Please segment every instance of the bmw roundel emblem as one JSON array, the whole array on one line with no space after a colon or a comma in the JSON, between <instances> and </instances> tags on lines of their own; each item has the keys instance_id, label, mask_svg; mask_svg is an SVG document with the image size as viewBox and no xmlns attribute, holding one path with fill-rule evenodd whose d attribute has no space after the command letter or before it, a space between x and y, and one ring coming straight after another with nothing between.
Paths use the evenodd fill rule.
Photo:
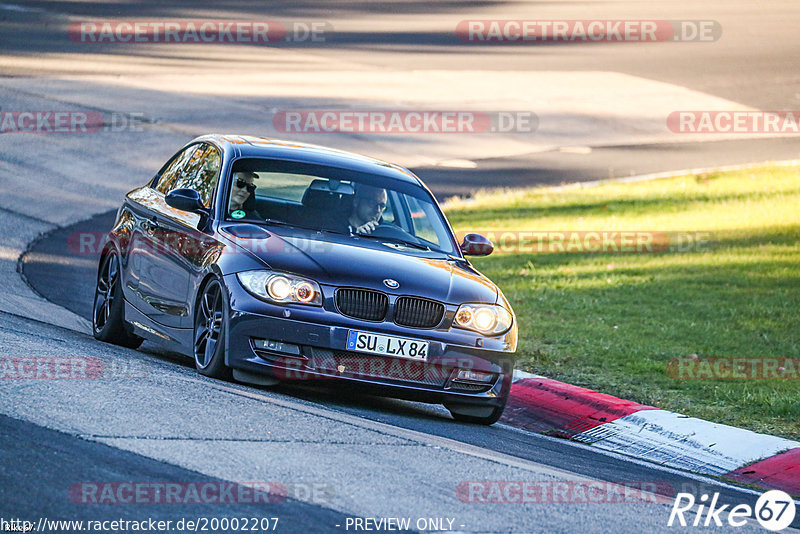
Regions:
<instances>
[{"instance_id":1,"label":"bmw roundel emblem","mask_svg":"<svg viewBox=\"0 0 800 534\"><path fill-rule=\"evenodd\" d=\"M383 282L387 287L391 289L398 289L400 284L396 281L392 279L384 279Z\"/></svg>"}]
</instances>

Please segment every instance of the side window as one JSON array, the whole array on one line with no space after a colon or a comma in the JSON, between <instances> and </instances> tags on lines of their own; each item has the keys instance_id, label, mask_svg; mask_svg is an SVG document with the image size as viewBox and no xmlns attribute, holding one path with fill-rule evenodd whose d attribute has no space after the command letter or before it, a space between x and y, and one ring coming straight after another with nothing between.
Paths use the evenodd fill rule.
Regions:
<instances>
[{"instance_id":1,"label":"side window","mask_svg":"<svg viewBox=\"0 0 800 534\"><path fill-rule=\"evenodd\" d=\"M218 149L212 145L204 143L194 152L188 160L173 188L190 188L198 191L205 206L210 207L220 168L221 160L221 155Z\"/></svg>"},{"instance_id":2,"label":"side window","mask_svg":"<svg viewBox=\"0 0 800 534\"><path fill-rule=\"evenodd\" d=\"M158 182L154 188L165 195L173 189L182 169L186 162L199 147L196 145L192 145L181 152L169 163L166 169L162 172Z\"/></svg>"}]
</instances>

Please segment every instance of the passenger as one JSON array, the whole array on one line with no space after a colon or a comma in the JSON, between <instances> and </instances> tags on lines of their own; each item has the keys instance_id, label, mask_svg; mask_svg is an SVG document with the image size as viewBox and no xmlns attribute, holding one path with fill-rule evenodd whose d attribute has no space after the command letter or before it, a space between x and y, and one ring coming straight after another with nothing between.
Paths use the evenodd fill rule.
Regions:
<instances>
[{"instance_id":1,"label":"passenger","mask_svg":"<svg viewBox=\"0 0 800 534\"><path fill-rule=\"evenodd\" d=\"M253 181L259 177L256 173L245 171L242 171L233 173L233 181L231 189L229 208L230 216L236 219L264 219L256 209L255 196L254 194L256 187Z\"/></svg>"},{"instance_id":2,"label":"passenger","mask_svg":"<svg viewBox=\"0 0 800 534\"><path fill-rule=\"evenodd\" d=\"M352 208L347 221L350 233L361 234L371 234L381 222L382 215L387 206L387 194L385 189L364 185L357 185Z\"/></svg>"}]
</instances>

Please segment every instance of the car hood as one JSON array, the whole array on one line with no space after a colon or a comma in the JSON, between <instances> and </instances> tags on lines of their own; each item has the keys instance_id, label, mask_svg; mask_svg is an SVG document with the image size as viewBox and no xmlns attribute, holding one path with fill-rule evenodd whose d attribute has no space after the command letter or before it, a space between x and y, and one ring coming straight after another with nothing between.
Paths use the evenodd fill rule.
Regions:
<instances>
[{"instance_id":1,"label":"car hood","mask_svg":"<svg viewBox=\"0 0 800 534\"><path fill-rule=\"evenodd\" d=\"M269 269L291 273L311 278L324 285L362 287L399 295L416 295L451 304L470 302L496 303L499 292L493 283L463 260L450 259L442 254L431 254L375 240L330 234L280 235L269 229L267 237L259 239L233 239L235 243L258 257ZM383 281L388 279L396 281L399 285L396 289L389 288Z\"/></svg>"}]
</instances>

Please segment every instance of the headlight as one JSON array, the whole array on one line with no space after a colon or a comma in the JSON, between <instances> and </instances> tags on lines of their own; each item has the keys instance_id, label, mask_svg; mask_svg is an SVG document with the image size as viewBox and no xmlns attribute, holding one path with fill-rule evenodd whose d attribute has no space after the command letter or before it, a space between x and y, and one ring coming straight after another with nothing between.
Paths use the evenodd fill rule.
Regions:
<instances>
[{"instance_id":1,"label":"headlight","mask_svg":"<svg viewBox=\"0 0 800 534\"><path fill-rule=\"evenodd\" d=\"M487 335L494 335L504 333L511 327L513 319L511 313L503 307L498 305L482 304L463 304L458 309L455 315L453 325L456 327L475 331Z\"/></svg>"},{"instance_id":2,"label":"headlight","mask_svg":"<svg viewBox=\"0 0 800 534\"><path fill-rule=\"evenodd\" d=\"M262 271L249 271L237 273L237 277L245 289L257 297L276 303L295 303L321 306L322 302L322 294L318 284L311 280L288 274L261 270Z\"/></svg>"}]
</instances>

